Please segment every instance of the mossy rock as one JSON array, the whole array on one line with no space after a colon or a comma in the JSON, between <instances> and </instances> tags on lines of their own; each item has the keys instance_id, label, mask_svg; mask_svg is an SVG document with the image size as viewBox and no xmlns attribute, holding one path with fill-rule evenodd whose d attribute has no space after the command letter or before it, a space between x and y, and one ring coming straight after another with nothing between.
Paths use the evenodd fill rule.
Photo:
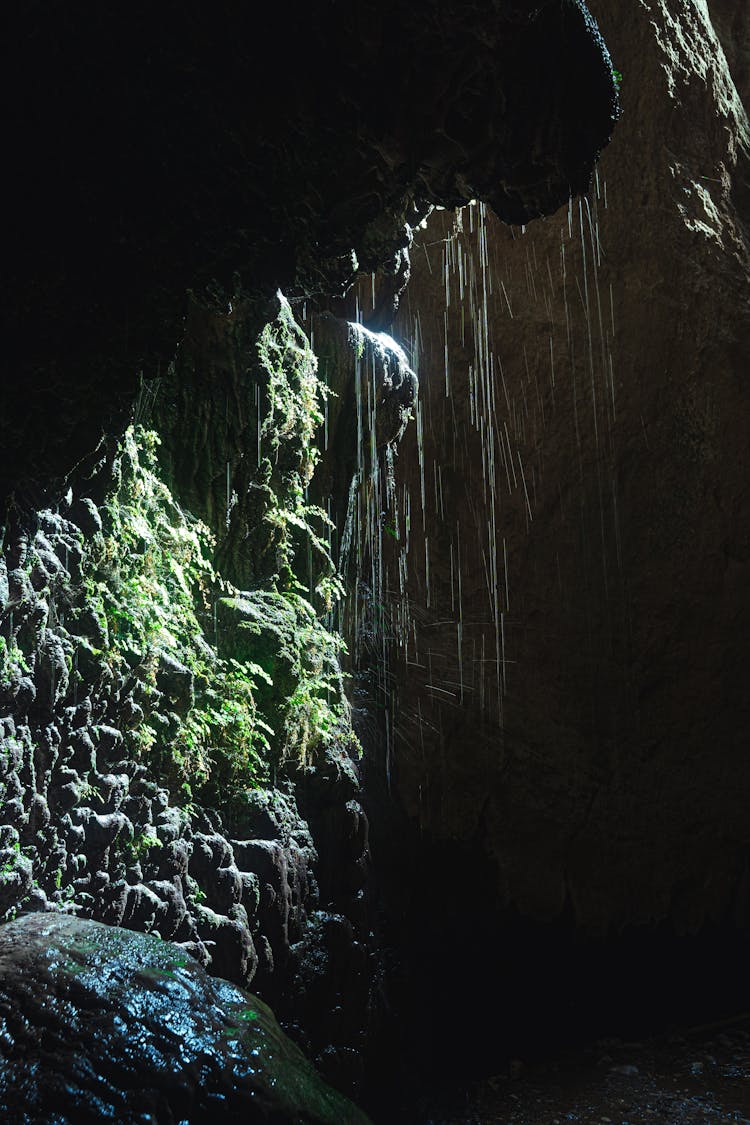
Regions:
<instances>
[{"instance_id":1,"label":"mossy rock","mask_svg":"<svg viewBox=\"0 0 750 1125\"><path fill-rule=\"evenodd\" d=\"M10 1125L33 1121L37 1125L68 1125L88 1121L205 1121L218 1110L224 1123L308 1123L312 1125L367 1125L367 1118L347 1099L326 1085L295 1045L283 1034L270 1009L260 1000L225 981L212 978L179 947L156 938L63 915L33 913L0 928L0 1117Z\"/></svg>"},{"instance_id":2,"label":"mossy rock","mask_svg":"<svg viewBox=\"0 0 750 1125\"><path fill-rule=\"evenodd\" d=\"M217 618L219 629L219 651L222 658L257 664L264 670L273 682L273 696L290 695L300 675L300 653L295 646L299 641L299 618L295 608L283 595L265 592L255 592L220 599L217 608Z\"/></svg>"}]
</instances>

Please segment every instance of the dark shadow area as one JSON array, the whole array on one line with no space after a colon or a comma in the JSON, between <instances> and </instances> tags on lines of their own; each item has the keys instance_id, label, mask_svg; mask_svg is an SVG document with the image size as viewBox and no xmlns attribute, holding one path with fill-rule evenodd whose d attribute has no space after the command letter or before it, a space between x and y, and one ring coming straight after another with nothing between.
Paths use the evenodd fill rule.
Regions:
<instances>
[{"instance_id":1,"label":"dark shadow area","mask_svg":"<svg viewBox=\"0 0 750 1125\"><path fill-rule=\"evenodd\" d=\"M578 932L572 911L549 923L536 922L502 906L492 895L496 877L479 844L435 842L420 836L396 810L371 809L372 845L378 882L382 935L389 953L386 974L387 1014L373 1054L371 1073L377 1076L366 1103L376 1122L409 1121L413 1099L446 1090L506 1072L516 1059L528 1064L543 1062L602 1039L638 1040L728 1019L750 1008L750 974L747 962L747 931L728 919L705 926L696 934L678 935L668 924L629 928L594 939ZM368 779L370 794L377 787Z\"/></svg>"}]
</instances>

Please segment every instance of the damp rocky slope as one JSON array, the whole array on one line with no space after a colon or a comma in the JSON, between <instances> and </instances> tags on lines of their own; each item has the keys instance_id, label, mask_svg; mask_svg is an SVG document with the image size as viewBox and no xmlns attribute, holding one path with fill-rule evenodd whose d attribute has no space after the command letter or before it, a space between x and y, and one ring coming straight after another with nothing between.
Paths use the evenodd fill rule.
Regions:
<instances>
[{"instance_id":1,"label":"damp rocky slope","mask_svg":"<svg viewBox=\"0 0 750 1125\"><path fill-rule=\"evenodd\" d=\"M158 935L176 943L215 973L245 986L251 982L279 1002L309 944L317 951L318 977L326 975L329 953L340 952L336 971L349 998L367 977L367 953L353 941L352 925L342 914L324 912L315 875L318 859L308 823L300 814L292 783L251 789L244 801L241 820L225 826L220 812L176 802L154 762L139 760L126 736L143 712L145 677L143 670L113 669L94 647L99 626L70 570L83 555L81 528L64 514L40 512L39 527L29 542L12 540L0 569L3 620L10 633L0 687L3 709L0 761L2 804L0 902L5 920L20 912L54 910ZM316 778L322 808L328 806L340 823L338 860L358 883L366 861L366 837L357 831L359 782L346 749L329 746ZM186 666L166 657L159 662L148 700L149 718L157 724L177 724L190 706L193 676ZM96 520L92 502L78 509Z\"/></svg>"}]
</instances>

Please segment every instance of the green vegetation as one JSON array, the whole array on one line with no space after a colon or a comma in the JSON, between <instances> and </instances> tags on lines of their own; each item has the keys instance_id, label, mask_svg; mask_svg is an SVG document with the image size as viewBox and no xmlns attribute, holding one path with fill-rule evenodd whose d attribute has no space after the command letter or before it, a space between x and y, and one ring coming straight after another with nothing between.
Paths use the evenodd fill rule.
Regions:
<instances>
[{"instance_id":1,"label":"green vegetation","mask_svg":"<svg viewBox=\"0 0 750 1125\"><path fill-rule=\"evenodd\" d=\"M182 511L160 476L157 455L159 436L138 426L127 429L113 465L114 487L102 510L103 530L87 544L85 611L91 626L81 654L131 683L132 703L122 723L131 754L150 763L185 807L196 800L225 808L247 789L270 783L280 765L291 759L309 765L323 742L335 736L355 747L339 663L343 642L318 619L343 592L327 545L325 512L306 501L306 490L318 455L312 440L322 420L321 402L324 391L310 346L283 298L276 319L265 326L256 342L260 378L265 384L268 407L261 428L263 454L256 479L264 486L264 504L246 550L265 551L275 566L262 589L243 594L222 578L216 567L217 543L211 528ZM133 857L139 858L139 841L129 846Z\"/></svg>"},{"instance_id":2,"label":"green vegetation","mask_svg":"<svg viewBox=\"0 0 750 1125\"><path fill-rule=\"evenodd\" d=\"M145 831L134 837L132 844L133 850L136 856L140 858L146 856L153 850L162 850L163 844L157 837L150 835Z\"/></svg>"},{"instance_id":3,"label":"green vegetation","mask_svg":"<svg viewBox=\"0 0 750 1125\"><path fill-rule=\"evenodd\" d=\"M11 858L4 863L0 868L0 879L10 876L16 871L17 865L17 858L21 853L20 843L15 840L7 850L12 853Z\"/></svg>"},{"instance_id":4,"label":"green vegetation","mask_svg":"<svg viewBox=\"0 0 750 1125\"><path fill-rule=\"evenodd\" d=\"M143 863L148 861L151 854L157 860L164 847L163 842L149 830L144 829L137 832L130 838L120 835L114 842L112 847L118 861L126 866L132 866L138 863Z\"/></svg>"},{"instance_id":5,"label":"green vegetation","mask_svg":"<svg viewBox=\"0 0 750 1125\"><path fill-rule=\"evenodd\" d=\"M277 571L274 588L308 594L317 598L326 613L343 594L343 586L332 562L325 535L333 525L323 509L306 501L305 493L319 456L313 439L324 419L322 406L331 391L318 376L316 358L303 331L296 322L288 303L281 297L278 316L263 328L257 342L257 353L261 375L266 385L267 409L261 428L261 445L266 455L258 475L272 482L271 503L263 519L271 535L275 534ZM303 584L294 562L302 556L308 561L308 584Z\"/></svg>"},{"instance_id":6,"label":"green vegetation","mask_svg":"<svg viewBox=\"0 0 750 1125\"><path fill-rule=\"evenodd\" d=\"M101 799L101 792L97 786L87 781L81 785L79 792L79 799L84 804L92 799L97 800Z\"/></svg>"},{"instance_id":7,"label":"green vegetation","mask_svg":"<svg viewBox=\"0 0 750 1125\"><path fill-rule=\"evenodd\" d=\"M14 638L8 641L0 634L0 689L7 688L13 680L20 674L29 673L29 667L23 652Z\"/></svg>"},{"instance_id":8,"label":"green vegetation","mask_svg":"<svg viewBox=\"0 0 750 1125\"><path fill-rule=\"evenodd\" d=\"M218 607L219 649L242 661L252 655L266 674L266 680L259 690L259 702L276 734L273 741L280 758L293 757L308 765L322 741L335 736L355 748L357 744L350 727L348 705L345 697L339 659L344 646L340 637L326 629L307 600L296 592L260 591L221 599Z\"/></svg>"},{"instance_id":9,"label":"green vegetation","mask_svg":"<svg viewBox=\"0 0 750 1125\"><path fill-rule=\"evenodd\" d=\"M222 660L205 637L204 623L210 619L212 602L224 588L211 563L213 543L209 530L198 521L187 518L157 475L155 434L130 428L123 439L116 467L119 485L104 508L104 532L91 547L93 566L88 576L87 609L94 614L106 647L98 653L118 673L132 672L139 684L143 718L126 733L132 750L139 756L154 759L167 779L188 798L194 785L203 786L215 772L225 781L254 785L266 780L269 731L255 707L255 681L264 674L252 661L236 662ZM158 679L165 666L179 671L183 699L172 698Z\"/></svg>"},{"instance_id":10,"label":"green vegetation","mask_svg":"<svg viewBox=\"0 0 750 1125\"><path fill-rule=\"evenodd\" d=\"M295 321L288 303L282 298L278 317L264 326L257 343L258 360L267 377L268 409L262 425L262 437L265 447L270 449L273 461L278 461L285 445L294 451L295 461L298 451L304 456L294 465L304 484L310 480L317 457L314 441L316 430L322 423L321 399L327 390L317 376L317 363L305 335Z\"/></svg>"}]
</instances>

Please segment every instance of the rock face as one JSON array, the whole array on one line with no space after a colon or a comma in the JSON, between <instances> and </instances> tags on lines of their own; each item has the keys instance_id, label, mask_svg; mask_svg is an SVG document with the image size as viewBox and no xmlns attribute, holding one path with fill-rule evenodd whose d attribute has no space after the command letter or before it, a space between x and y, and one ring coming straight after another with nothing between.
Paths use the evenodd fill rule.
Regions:
<instances>
[{"instance_id":1,"label":"rock face","mask_svg":"<svg viewBox=\"0 0 750 1125\"><path fill-rule=\"evenodd\" d=\"M319 619L340 587L325 541L309 525L317 515L303 497L317 455L312 439L320 416L314 357L286 302L277 300L268 323L216 315L203 330L204 351L181 355L180 371L161 385L165 464L174 471L175 429L203 472L188 473L189 457L177 463L181 497L213 523L216 534L180 506L161 478L156 435L138 425L103 450L95 470L71 487L56 510L11 511L0 554L0 921L22 912L59 911L172 939L212 972L258 990L327 1072L352 1085L360 1076L374 963L365 898L369 842L352 753L355 749L339 663L340 640ZM222 387L221 429L201 376ZM191 410L173 388L188 371L192 377ZM138 403L142 422L154 405L151 394ZM240 591L229 578L252 584Z\"/></svg>"},{"instance_id":2,"label":"rock face","mask_svg":"<svg viewBox=\"0 0 750 1125\"><path fill-rule=\"evenodd\" d=\"M203 1123L219 1111L226 1122L304 1122L337 1125L365 1125L367 1118L343 1097L326 1086L300 1052L282 1032L269 1008L255 997L224 981L210 977L178 947L156 938L79 919L50 914L27 916L0 928L0 1110L7 1125L76 1125L110 1118L127 1125L145 1121Z\"/></svg>"},{"instance_id":3,"label":"rock face","mask_svg":"<svg viewBox=\"0 0 750 1125\"><path fill-rule=\"evenodd\" d=\"M518 222L551 210L587 181L593 159L610 136L616 99L609 58L581 0L498 0L490 5L331 3L319 10L302 3L264 12L262 35L254 12L237 0L222 0L209 10L200 5L131 3L126 13L69 13L61 6L21 5L8 15L2 71L5 103L18 106L5 138L13 159L2 302L8 371L0 433L0 490L46 486L90 453L103 429L118 430L132 403L140 369L150 378L166 370L182 335L187 291L233 295L238 285L262 304L280 287L291 296L341 292L360 267L400 272L410 232L432 202L452 206L474 197L491 198L499 213Z\"/></svg>"},{"instance_id":4,"label":"rock face","mask_svg":"<svg viewBox=\"0 0 750 1125\"><path fill-rule=\"evenodd\" d=\"M156 935L176 943L198 963L244 987L250 984L275 1006L281 1018L293 1019L299 1040L345 1083L358 1079L371 968L362 898L367 859L367 834L349 829L357 815L360 784L344 738L332 739L321 753L315 775L292 761L272 784L260 785L245 762L231 812L218 812L219 792L201 806L183 790L173 754L185 725L201 706L194 656L206 648L180 652L193 671L163 649L157 659L153 643L124 660L117 656L115 635L124 640L123 623L97 596L94 558L107 553L97 505L70 495L61 514L47 509L8 533L0 561L0 917L6 921L17 913L56 911ZM303 654L293 650L294 663L282 662L277 635L261 598L255 616L267 628L252 635L254 659L267 661L275 676L275 705L299 689ZM137 743L146 723L171 747L159 760ZM140 578L130 594L144 598L148 619L160 610ZM175 545L189 524L173 509ZM295 618L290 604L281 622L294 641ZM320 843L314 841L307 818L322 818ZM105 471L105 477L136 471L133 461ZM320 950L310 965L303 965L308 947ZM228 686L222 704L236 703ZM313 992L319 1004L312 1010L307 998ZM223 807L230 791L224 778ZM325 871L318 883L319 855Z\"/></svg>"},{"instance_id":5,"label":"rock face","mask_svg":"<svg viewBox=\"0 0 750 1125\"><path fill-rule=\"evenodd\" d=\"M750 538L747 372L750 368L748 123L735 80L746 90L748 14L704 4L687 0L647 0L626 8L600 0L591 4L622 76L623 119L587 196L523 231L504 227L480 208L432 218L413 253L413 276L394 329L419 373L421 402L417 428L402 443L399 463L400 541L390 544L390 621L408 615L407 646L391 656L392 792L425 840L466 841L488 868L490 893L532 919L559 919L584 932L663 922L687 932L709 923L749 923L748 866ZM411 528L408 552L403 511L410 506Z\"/></svg>"},{"instance_id":6,"label":"rock face","mask_svg":"<svg viewBox=\"0 0 750 1125\"><path fill-rule=\"evenodd\" d=\"M9 16L2 78L10 104L24 89L23 110L8 127L6 145L14 154L12 228L6 234L2 324L9 372L0 419L0 501L8 516L0 553L0 800L0 911L58 911L160 934L237 984L254 982L331 1074L356 1076L371 993L373 961L367 899L368 825L350 755L353 742L333 631L341 580L330 560L332 528L308 500L319 408L315 361L287 303L344 292L359 268L386 272L373 330L397 300L406 276L412 230L435 203L452 207L481 196L507 220L523 221L550 211L588 183L595 156L609 138L618 109L611 59L582 0L497 0L491 4L295 4L266 13L260 35L255 12L236 0L220 0L209 13L202 4L131 5L127 14L70 13L33 3ZM372 333L346 327L347 343L368 369L367 404L342 401L326 471L339 489L334 514L347 518L351 461L360 473L356 516L374 544L393 483L393 442L403 431L416 386L408 360ZM141 424L150 420L163 439L160 472L139 476L135 456L118 464L116 450L150 438ZM371 487L382 450L389 467Z\"/></svg>"}]
</instances>

